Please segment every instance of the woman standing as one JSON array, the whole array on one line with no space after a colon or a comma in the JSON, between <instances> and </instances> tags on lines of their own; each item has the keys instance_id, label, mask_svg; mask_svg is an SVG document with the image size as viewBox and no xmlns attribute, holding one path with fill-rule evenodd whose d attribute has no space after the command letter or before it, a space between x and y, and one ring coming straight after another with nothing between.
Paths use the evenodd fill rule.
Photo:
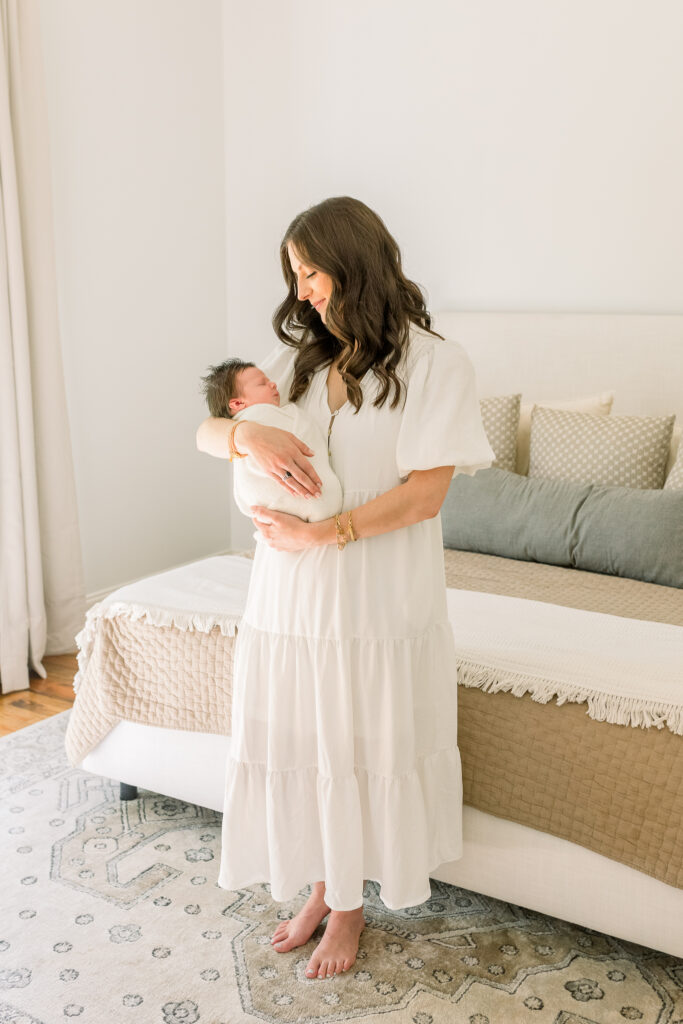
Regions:
<instances>
[{"instance_id":1,"label":"woman standing","mask_svg":"<svg viewBox=\"0 0 683 1024\"><path fill-rule=\"evenodd\" d=\"M259 532L248 596L235 647L232 744L227 773L219 886L233 890L268 880L274 900L289 901L308 883L313 890L303 909L272 936L273 948L282 953L306 942L327 914L326 932L308 962L307 976L330 977L353 965L363 925L363 879L377 880L384 904L391 910L416 905L430 898L430 871L461 856L462 786L458 741L455 645L447 611L440 510L455 469L472 473L495 458L483 430L472 365L462 346L433 332L420 288L403 276L399 248L380 218L358 199L331 198L296 216L281 243L281 263L289 293L272 318L280 342L260 367L276 382L282 399L296 402L316 419L328 438L331 463L344 489L342 514L316 523L262 508L252 510ZM232 449L255 460L290 493L315 495L320 483L306 455L312 452L289 432L251 422L208 419L197 432L200 449L226 458Z\"/></svg>"}]
</instances>

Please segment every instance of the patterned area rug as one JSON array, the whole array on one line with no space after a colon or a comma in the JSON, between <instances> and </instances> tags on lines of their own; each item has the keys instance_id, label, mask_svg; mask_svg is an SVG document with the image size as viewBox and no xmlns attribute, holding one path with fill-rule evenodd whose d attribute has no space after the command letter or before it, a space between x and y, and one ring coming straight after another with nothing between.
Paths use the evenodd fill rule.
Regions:
<instances>
[{"instance_id":1,"label":"patterned area rug","mask_svg":"<svg viewBox=\"0 0 683 1024\"><path fill-rule=\"evenodd\" d=\"M0 740L2 911L0 918L0 1023L52 1024L76 1017L83 1024L240 1024L250 1021L314 1024L351 1020L369 1024L607 1024L635 1020L650 1024L683 1024L683 961L433 880L428 903L399 912L386 911L372 882L366 890L366 922L356 963L348 973L330 980L306 979L303 970L324 926L305 947L278 955L268 940L278 921L292 916L307 896L306 889L290 905L272 902L267 884L232 893L217 887L221 815L143 790L138 800L121 804L116 783L69 767L62 748L69 711Z\"/></svg>"}]
</instances>

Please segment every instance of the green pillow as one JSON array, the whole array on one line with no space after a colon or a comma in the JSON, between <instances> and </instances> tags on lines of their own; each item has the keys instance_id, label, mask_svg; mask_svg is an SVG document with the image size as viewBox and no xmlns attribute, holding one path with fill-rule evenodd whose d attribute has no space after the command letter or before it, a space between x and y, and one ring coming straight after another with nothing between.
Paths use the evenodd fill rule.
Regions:
<instances>
[{"instance_id":1,"label":"green pillow","mask_svg":"<svg viewBox=\"0 0 683 1024\"><path fill-rule=\"evenodd\" d=\"M574 548L574 564L580 568L601 573L620 576L683 589L683 490L637 489L596 484L591 491L577 518Z\"/></svg>"},{"instance_id":2,"label":"green pillow","mask_svg":"<svg viewBox=\"0 0 683 1024\"><path fill-rule=\"evenodd\" d=\"M459 474L452 481L441 511L444 546L529 561L541 562L641 580L679 588L683 588L683 491L597 485L545 478L530 478L497 468L481 469L473 475Z\"/></svg>"},{"instance_id":3,"label":"green pillow","mask_svg":"<svg viewBox=\"0 0 683 1024\"><path fill-rule=\"evenodd\" d=\"M572 566L572 551L576 514L591 490L591 485L558 479L530 478L497 467L478 470L474 475L458 474L453 478L441 510L444 547L494 554L517 559L566 566Z\"/></svg>"}]
</instances>

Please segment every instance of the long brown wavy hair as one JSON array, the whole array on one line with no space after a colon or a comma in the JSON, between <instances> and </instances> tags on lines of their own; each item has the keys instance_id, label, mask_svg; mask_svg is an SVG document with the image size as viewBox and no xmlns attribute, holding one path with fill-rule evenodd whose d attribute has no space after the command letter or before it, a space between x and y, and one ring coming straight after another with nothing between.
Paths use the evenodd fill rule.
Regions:
<instances>
[{"instance_id":1,"label":"long brown wavy hair","mask_svg":"<svg viewBox=\"0 0 683 1024\"><path fill-rule=\"evenodd\" d=\"M401 382L395 371L409 340L410 324L414 324L440 338L432 329L422 290L403 275L399 247L379 216L361 201L347 196L329 198L297 215L286 230L280 248L282 271L289 290L287 296L274 312L272 322L276 334L285 344L298 349L288 401L295 401L306 391L313 373L340 356L339 372L347 388L348 399L358 412L363 399L360 381L371 367L382 386L373 405L382 407L393 383L395 390L391 408L396 407L401 395ZM299 301L297 294L297 279L291 267L287 246L290 242L301 262L330 276L333 284L324 321L308 301Z\"/></svg>"}]
</instances>

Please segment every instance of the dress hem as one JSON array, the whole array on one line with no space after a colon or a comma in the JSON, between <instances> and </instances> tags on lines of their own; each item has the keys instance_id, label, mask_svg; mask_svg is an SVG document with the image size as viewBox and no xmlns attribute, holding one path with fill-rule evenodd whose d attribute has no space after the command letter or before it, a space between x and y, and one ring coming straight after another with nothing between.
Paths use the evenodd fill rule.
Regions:
<instances>
[{"instance_id":1,"label":"dress hem","mask_svg":"<svg viewBox=\"0 0 683 1024\"><path fill-rule=\"evenodd\" d=\"M383 882L379 879L371 877L367 872L363 872L363 876L369 880L377 883L380 888L380 898L385 907L390 910L396 911L415 906L419 906L431 899L431 886L428 894L422 900L407 903L403 902L394 904L386 901L382 894ZM230 891L236 891L248 888L255 885L271 884L269 878L256 878L249 881L234 885L223 884L219 877L215 883L220 888ZM312 880L304 880L298 888L290 894L277 898L271 893L271 898L278 903L290 902L298 896L306 885L312 886L321 879L316 878ZM461 859L463 855L462 841L459 846L458 856L449 856L440 860L428 869L429 875L443 864L449 864ZM330 907L331 910L340 911L354 910L364 906L364 899L358 906L350 907Z\"/></svg>"}]
</instances>

